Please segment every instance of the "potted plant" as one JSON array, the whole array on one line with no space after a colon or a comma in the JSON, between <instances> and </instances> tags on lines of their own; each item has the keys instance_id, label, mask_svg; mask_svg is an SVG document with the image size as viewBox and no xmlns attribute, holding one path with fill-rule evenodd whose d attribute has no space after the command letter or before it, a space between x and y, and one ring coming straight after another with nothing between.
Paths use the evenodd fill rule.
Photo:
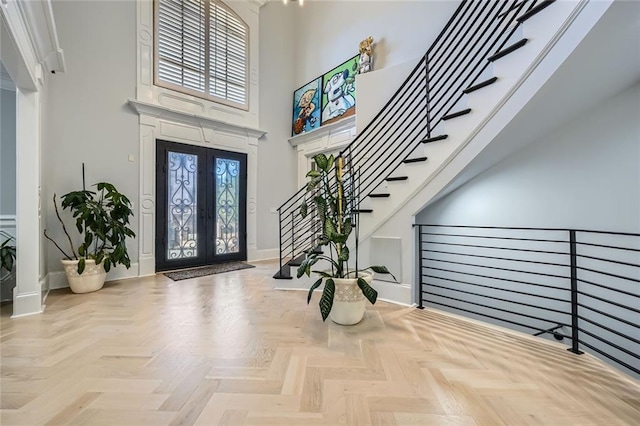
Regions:
<instances>
[{"instance_id":1,"label":"potted plant","mask_svg":"<svg viewBox=\"0 0 640 426\"><path fill-rule=\"evenodd\" d=\"M3 231L0 231L0 235L4 240L0 245L0 301L7 301L12 300L12 291L15 286L15 277L13 270L16 254L15 238L9 234Z\"/></svg>"},{"instance_id":2,"label":"potted plant","mask_svg":"<svg viewBox=\"0 0 640 426\"><path fill-rule=\"evenodd\" d=\"M377 298L377 291L371 287L373 272L392 275L385 266L372 266L362 269L349 267L350 251L347 244L350 236L357 225L358 214L354 211L355 201L354 184L344 179L343 158L318 154L313 159L318 168L307 173L308 181L305 199L300 207L301 216L306 217L313 207L322 229L320 238L296 271L298 279L305 274L310 277L311 271L321 276L311 287L308 294L307 303L311 300L314 290L325 283L319 305L323 320L330 316L334 322L344 325L356 324L362 320L365 310L365 298L375 305ZM331 270L321 271L310 269L321 260L329 263ZM357 238L353 247L357 266L358 243ZM323 247L328 249L328 255L322 252ZM311 199L312 205L308 204L307 197Z\"/></svg>"},{"instance_id":3,"label":"potted plant","mask_svg":"<svg viewBox=\"0 0 640 426\"><path fill-rule=\"evenodd\" d=\"M99 290L103 285L108 271L119 263L129 269L131 261L127 251L126 237L134 238L136 233L128 226L133 213L129 199L117 190L113 183L101 182L94 185L95 191L85 189L83 168L83 190L69 192L62 196L62 208L71 212L76 221L75 224L82 241L76 248L59 212L55 193L53 199L56 215L68 240L70 252L66 251L44 231L45 237L51 241L66 258L61 261L64 267L71 290L76 293L84 293Z\"/></svg>"},{"instance_id":4,"label":"potted plant","mask_svg":"<svg viewBox=\"0 0 640 426\"><path fill-rule=\"evenodd\" d=\"M10 273L13 269L13 267L16 255L16 247L11 243L16 240L10 235L0 230L0 235L5 239L0 246L0 268Z\"/></svg>"}]
</instances>

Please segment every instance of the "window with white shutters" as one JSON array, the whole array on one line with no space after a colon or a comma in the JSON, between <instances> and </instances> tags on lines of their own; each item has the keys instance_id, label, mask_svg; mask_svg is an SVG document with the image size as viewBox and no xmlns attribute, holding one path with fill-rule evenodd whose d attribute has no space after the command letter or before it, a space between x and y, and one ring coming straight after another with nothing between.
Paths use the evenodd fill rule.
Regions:
<instances>
[{"instance_id":1,"label":"window with white shutters","mask_svg":"<svg viewBox=\"0 0 640 426\"><path fill-rule=\"evenodd\" d=\"M249 33L247 24L225 4L218 0L155 0L156 32L155 84L161 86L243 109L248 109L248 53Z\"/></svg>"}]
</instances>

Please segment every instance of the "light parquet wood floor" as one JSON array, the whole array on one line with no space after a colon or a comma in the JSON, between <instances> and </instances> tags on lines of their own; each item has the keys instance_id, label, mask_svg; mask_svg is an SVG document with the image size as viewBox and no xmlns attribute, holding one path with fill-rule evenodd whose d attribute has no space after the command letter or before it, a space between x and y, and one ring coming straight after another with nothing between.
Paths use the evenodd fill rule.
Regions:
<instances>
[{"instance_id":1,"label":"light parquet wood floor","mask_svg":"<svg viewBox=\"0 0 640 426\"><path fill-rule=\"evenodd\" d=\"M66 290L51 292L44 315L11 320L7 311L1 314L0 421L1 425L287 425L342 424L387 425L627 425L640 424L640 389L636 382L617 374L590 355L576 356L559 346L432 311L405 308L381 302L368 309L364 322L348 328L321 321L316 299L307 307L303 291L273 291L275 264L265 262L252 269L176 282L160 276L109 283L100 292L77 296Z\"/></svg>"}]
</instances>

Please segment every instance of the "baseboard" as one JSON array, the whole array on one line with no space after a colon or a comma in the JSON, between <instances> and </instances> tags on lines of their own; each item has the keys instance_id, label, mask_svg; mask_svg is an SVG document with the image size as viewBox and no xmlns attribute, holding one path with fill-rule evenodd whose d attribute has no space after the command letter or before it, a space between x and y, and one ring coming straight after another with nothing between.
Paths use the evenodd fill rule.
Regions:
<instances>
[{"instance_id":1,"label":"baseboard","mask_svg":"<svg viewBox=\"0 0 640 426\"><path fill-rule=\"evenodd\" d=\"M63 288L67 288L69 287L64 271L56 271L48 273L49 281L49 289L54 290Z\"/></svg>"},{"instance_id":2,"label":"baseboard","mask_svg":"<svg viewBox=\"0 0 640 426\"><path fill-rule=\"evenodd\" d=\"M378 300L409 307L416 306L412 301L411 296L412 292L410 284L398 284L375 280L372 285L378 293ZM301 290L308 291L311 285L318 279L314 277L310 278L305 276L299 279L294 278L290 280L277 280L277 286L274 287L275 290Z\"/></svg>"},{"instance_id":3,"label":"baseboard","mask_svg":"<svg viewBox=\"0 0 640 426\"><path fill-rule=\"evenodd\" d=\"M0 230L5 230L3 231L8 232L12 235L15 236L16 220L16 216L14 215L0 215Z\"/></svg>"},{"instance_id":4,"label":"baseboard","mask_svg":"<svg viewBox=\"0 0 640 426\"><path fill-rule=\"evenodd\" d=\"M45 307L45 302L49 294L50 289L49 288L49 274L46 275L40 280L39 285L40 285L41 299L42 311L44 311Z\"/></svg>"},{"instance_id":5,"label":"baseboard","mask_svg":"<svg viewBox=\"0 0 640 426\"><path fill-rule=\"evenodd\" d=\"M135 269L137 274L133 275L131 273L120 275L113 275L110 273L107 278L107 281L119 279L125 279L135 277L152 276L156 274L155 265L155 257L147 257L139 259L139 263L133 264L129 271ZM279 253L279 249L270 249L260 250L250 249L247 254L248 262L278 259ZM64 287L56 287L60 289Z\"/></svg>"},{"instance_id":6,"label":"baseboard","mask_svg":"<svg viewBox=\"0 0 640 426\"><path fill-rule=\"evenodd\" d=\"M41 296L39 292L34 292L32 293L21 294L14 297L13 309L13 313L11 318L18 318L42 313L41 302Z\"/></svg>"},{"instance_id":7,"label":"baseboard","mask_svg":"<svg viewBox=\"0 0 640 426\"><path fill-rule=\"evenodd\" d=\"M409 303L400 302L392 300L384 299L386 298L380 298L380 296L377 300L405 307L415 308L418 305L415 303Z\"/></svg>"},{"instance_id":8,"label":"baseboard","mask_svg":"<svg viewBox=\"0 0 640 426\"><path fill-rule=\"evenodd\" d=\"M118 267L110 271L107 275L106 282L134 278L138 277L138 263L132 263L130 268L128 270L124 267ZM57 271L48 273L48 278L49 290L55 290L69 287L64 271Z\"/></svg>"},{"instance_id":9,"label":"baseboard","mask_svg":"<svg viewBox=\"0 0 640 426\"><path fill-rule=\"evenodd\" d=\"M148 276L152 276L156 274L155 267L155 257L146 257L142 258L139 258L138 263L138 277Z\"/></svg>"},{"instance_id":10,"label":"baseboard","mask_svg":"<svg viewBox=\"0 0 640 426\"><path fill-rule=\"evenodd\" d=\"M378 291L378 299L381 300L405 306L412 306L412 290L410 284L400 284L381 281L373 281L373 287Z\"/></svg>"},{"instance_id":11,"label":"baseboard","mask_svg":"<svg viewBox=\"0 0 640 426\"><path fill-rule=\"evenodd\" d=\"M136 278L139 276L139 263L132 263L129 269L125 268L124 266L120 266L114 269L110 270L107 275L106 282L125 279Z\"/></svg>"},{"instance_id":12,"label":"baseboard","mask_svg":"<svg viewBox=\"0 0 640 426\"><path fill-rule=\"evenodd\" d=\"M276 248L272 249L262 249L264 250L250 249L248 252L248 261L258 261L278 259L279 257L279 249Z\"/></svg>"},{"instance_id":13,"label":"baseboard","mask_svg":"<svg viewBox=\"0 0 640 426\"><path fill-rule=\"evenodd\" d=\"M308 291L311 286L317 279L313 277L307 277L306 275L301 278L297 279L294 275L292 279L288 279L278 280L274 279L274 290L301 290Z\"/></svg>"}]
</instances>

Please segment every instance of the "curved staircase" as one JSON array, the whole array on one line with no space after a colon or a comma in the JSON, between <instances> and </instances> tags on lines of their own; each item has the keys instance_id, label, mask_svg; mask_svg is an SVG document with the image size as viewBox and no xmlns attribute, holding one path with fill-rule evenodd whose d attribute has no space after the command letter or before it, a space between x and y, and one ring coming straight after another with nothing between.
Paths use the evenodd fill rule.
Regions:
<instances>
[{"instance_id":1,"label":"curved staircase","mask_svg":"<svg viewBox=\"0 0 640 426\"><path fill-rule=\"evenodd\" d=\"M372 236L394 237L401 239L402 261L401 271L393 271L405 285L391 285L400 291L389 297L409 304L411 300L410 285L413 281L414 245L413 217L469 164L482 151L522 108L559 66L611 5L612 1L546 1L527 0L502 2L463 1L424 56L389 101L341 154L354 179L359 196L356 201L359 218L361 264L369 263ZM296 211L306 192L302 188L280 207L280 269L273 278L291 279L291 266L296 266L312 246L319 228L312 213L302 219Z\"/></svg>"}]
</instances>

